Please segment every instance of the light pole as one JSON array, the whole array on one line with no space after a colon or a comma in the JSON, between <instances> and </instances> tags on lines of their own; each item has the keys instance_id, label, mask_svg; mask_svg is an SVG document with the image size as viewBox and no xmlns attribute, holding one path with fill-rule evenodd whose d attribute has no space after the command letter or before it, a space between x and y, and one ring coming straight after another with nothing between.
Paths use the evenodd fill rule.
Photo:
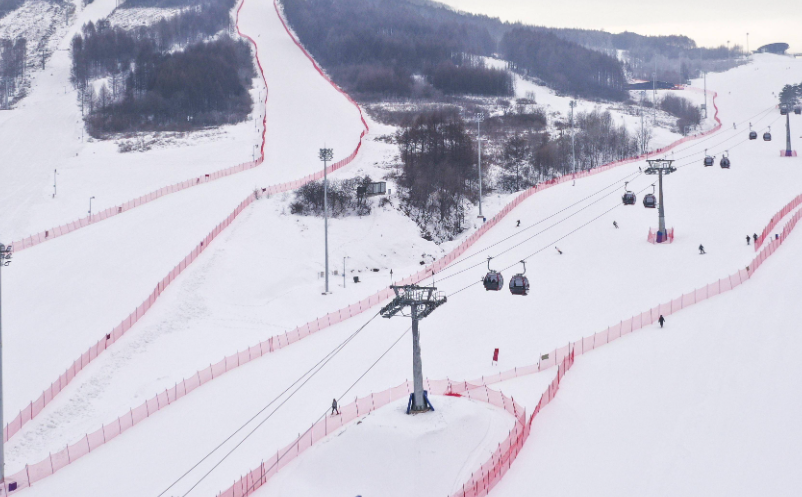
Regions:
<instances>
[{"instance_id":1,"label":"light pole","mask_svg":"<svg viewBox=\"0 0 802 497\"><path fill-rule=\"evenodd\" d=\"M703 72L704 84L704 93L703 91L704 97L704 109L705 113L704 118L706 119L708 118L707 101L706 79L706 72Z\"/></svg>"},{"instance_id":2,"label":"light pole","mask_svg":"<svg viewBox=\"0 0 802 497\"><path fill-rule=\"evenodd\" d=\"M659 223L657 237L657 242L660 243L667 239L667 233L665 225L665 216L663 194L663 174L668 175L678 170L672 166L673 160L661 159L655 159L653 160L648 160L649 166L644 172L650 175L658 174L659 180L659 203L658 207Z\"/></svg>"},{"instance_id":3,"label":"light pole","mask_svg":"<svg viewBox=\"0 0 802 497\"><path fill-rule=\"evenodd\" d=\"M791 143L790 120L791 109L789 109L786 115L787 120L786 125L786 132L787 130L786 137L787 139L785 157L792 157L793 153Z\"/></svg>"},{"instance_id":4,"label":"light pole","mask_svg":"<svg viewBox=\"0 0 802 497\"><path fill-rule=\"evenodd\" d=\"M572 158L572 174L576 174L576 167L575 144L574 121L574 110L577 104L575 100L571 100L569 104L570 106L570 120L571 136Z\"/></svg>"},{"instance_id":5,"label":"light pole","mask_svg":"<svg viewBox=\"0 0 802 497\"><path fill-rule=\"evenodd\" d=\"M328 252L328 214L327 191L327 162L333 160L333 149L329 148L321 148L319 152L319 159L324 162L324 180L323 184L324 188L324 237L325 259L325 290L324 295L329 293L329 275Z\"/></svg>"},{"instance_id":6,"label":"light pole","mask_svg":"<svg viewBox=\"0 0 802 497\"><path fill-rule=\"evenodd\" d=\"M6 489L4 465L4 445L2 433L4 429L3 409L2 356L2 324L1 301L0 297L0 484L2 484L3 494L5 496ZM4 266L10 265L12 252L12 247L4 245L0 242L0 270Z\"/></svg>"},{"instance_id":7,"label":"light pole","mask_svg":"<svg viewBox=\"0 0 802 497\"><path fill-rule=\"evenodd\" d=\"M646 143L644 121L644 117L643 102L645 98L646 92L647 91L643 90L639 93L641 93L640 109L641 125L641 154L645 153L646 149Z\"/></svg>"},{"instance_id":8,"label":"light pole","mask_svg":"<svg viewBox=\"0 0 802 497\"><path fill-rule=\"evenodd\" d=\"M478 218L483 218L482 207L482 176L481 159L482 155L481 140L481 124L484 119L484 113L480 113L476 116L478 135L477 139L478 153L478 164L479 186L479 205L478 203L479 211Z\"/></svg>"},{"instance_id":9,"label":"light pole","mask_svg":"<svg viewBox=\"0 0 802 497\"><path fill-rule=\"evenodd\" d=\"M96 198L93 196L91 196L89 200L89 208L88 213L91 219L92 209L92 200Z\"/></svg>"},{"instance_id":10,"label":"light pole","mask_svg":"<svg viewBox=\"0 0 802 497\"><path fill-rule=\"evenodd\" d=\"M346 259L351 258L348 256L344 256L343 259L343 286L345 289L346 285Z\"/></svg>"},{"instance_id":11,"label":"light pole","mask_svg":"<svg viewBox=\"0 0 802 497\"><path fill-rule=\"evenodd\" d=\"M54 190L53 197L54 199L57 193L57 169L54 169L54 186L53 184Z\"/></svg>"}]
</instances>

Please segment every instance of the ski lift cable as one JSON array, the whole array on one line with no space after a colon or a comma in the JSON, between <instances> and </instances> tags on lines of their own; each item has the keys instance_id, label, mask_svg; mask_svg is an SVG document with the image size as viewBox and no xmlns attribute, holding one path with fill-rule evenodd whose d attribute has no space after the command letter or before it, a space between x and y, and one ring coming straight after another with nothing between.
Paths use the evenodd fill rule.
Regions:
<instances>
[{"instance_id":1,"label":"ski lift cable","mask_svg":"<svg viewBox=\"0 0 802 497\"><path fill-rule=\"evenodd\" d=\"M401 340L411 329L411 325L357 378L337 399L338 403L375 367ZM282 454L278 456L276 462L269 467L265 468L265 472L272 470L278 463L282 459L293 449L290 447ZM328 415L328 407L319 418L305 431L298 437L300 438L304 436L310 431L311 431L313 426L327 415ZM257 481L246 490L245 494L254 489L258 481Z\"/></svg>"},{"instance_id":2,"label":"ski lift cable","mask_svg":"<svg viewBox=\"0 0 802 497\"><path fill-rule=\"evenodd\" d=\"M736 125L742 125L755 119L758 119L754 122L758 122L768 116L774 110L775 106L772 106L740 122L736 123ZM686 148L694 147L699 144L720 136L720 134L712 134L708 136L688 143L688 147L683 147L683 151ZM727 133L737 131L736 129L728 129L723 133ZM685 158L689 156L685 156L681 158ZM691 154L690 156L695 154Z\"/></svg>"},{"instance_id":3,"label":"ski lift cable","mask_svg":"<svg viewBox=\"0 0 802 497\"><path fill-rule=\"evenodd\" d=\"M470 266L453 273L442 277L443 271L447 271L452 270L455 266L472 258L521 234L524 230L516 232L516 233L491 244L481 249L453 264L439 273L440 281L442 281L484 264L485 261ZM611 187L616 185L625 179L635 175L635 179L643 173L635 172L580 200L525 228L527 230L536 226L577 205ZM531 239L556 226L586 209L592 206L611 195L618 193L615 189L596 200L549 226L529 237L521 241L519 244ZM502 252L496 255L500 255L506 252Z\"/></svg>"},{"instance_id":4,"label":"ski lift cable","mask_svg":"<svg viewBox=\"0 0 802 497\"><path fill-rule=\"evenodd\" d=\"M590 198L630 177L640 173L633 173L570 205L539 221L521 230L516 233L483 248L449 266L445 271L453 270L458 265L485 251L514 237L519 235L525 231L532 228ZM763 114L758 120L759 121L765 118L775 108L772 106L767 109L760 112L738 124L742 124L750 121ZM441 281L474 268L481 264L476 264L463 269L457 272L441 278ZM700 143L718 136L719 135L712 135L708 137L694 142L694 146ZM717 147L738 136L734 135L712 146ZM699 151L679 158L677 161L698 155ZM693 161L676 167L682 167L693 164ZM728 148L730 149L735 148L736 145ZM557 225L551 225L548 229ZM547 230L542 230L539 234ZM528 240L533 237L525 239ZM779 118L777 118L772 124Z\"/></svg>"},{"instance_id":5,"label":"ski lift cable","mask_svg":"<svg viewBox=\"0 0 802 497\"><path fill-rule=\"evenodd\" d=\"M262 408L214 448L210 451L178 478L160 493L157 497L161 497L173 487L186 477L201 464L227 443L238 433L245 428L261 414L277 401L296 385L303 380L303 383L294 391L261 422L258 426L260 426L285 404L285 403L322 369L376 318L381 314L377 312L366 322L333 349L324 356L313 366L296 379L294 382ZM210 470L199 480L193 486L185 495L186 495L200 483L212 471ZM213 469L217 467L234 449L215 465ZM235 447L239 447L244 440Z\"/></svg>"},{"instance_id":6,"label":"ski lift cable","mask_svg":"<svg viewBox=\"0 0 802 497\"><path fill-rule=\"evenodd\" d=\"M746 138L735 144L728 147L726 150L731 150L741 145L750 141L752 141L748 138ZM689 165L693 165L697 162L693 161L677 166L676 165L677 169L688 166ZM781 119L781 117L777 117L771 124L775 124L773 123L780 119ZM721 142L715 146L720 146L725 142Z\"/></svg>"},{"instance_id":7,"label":"ski lift cable","mask_svg":"<svg viewBox=\"0 0 802 497\"><path fill-rule=\"evenodd\" d=\"M591 219L564 235L556 239L530 254L520 259L524 261L542 252L551 247L556 243L568 237L586 227L620 206L623 204L617 202L614 206L606 210L597 216ZM447 295L450 298L473 286L483 282L480 280L472 283ZM519 261L499 271L505 271L514 267L520 263ZM651 188L651 184L636 192L639 194ZM511 247L509 250L516 247Z\"/></svg>"},{"instance_id":8,"label":"ski lift cable","mask_svg":"<svg viewBox=\"0 0 802 497\"><path fill-rule=\"evenodd\" d=\"M739 136L737 133L732 136L723 140L722 141L710 146L712 148L717 147L730 140ZM686 155L680 157L675 160L680 160L692 157L699 156L701 152L693 152ZM704 139L694 142L694 146L715 137L717 138L721 135L712 135ZM755 122L758 122L771 114L766 114ZM776 118L769 126L775 122L780 118Z\"/></svg>"}]
</instances>

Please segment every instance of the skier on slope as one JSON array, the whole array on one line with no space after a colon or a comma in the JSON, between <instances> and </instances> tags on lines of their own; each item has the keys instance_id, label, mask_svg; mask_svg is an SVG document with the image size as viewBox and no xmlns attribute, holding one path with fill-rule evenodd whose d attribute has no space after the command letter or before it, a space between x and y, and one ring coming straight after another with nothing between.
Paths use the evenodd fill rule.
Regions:
<instances>
[{"instance_id":1,"label":"skier on slope","mask_svg":"<svg viewBox=\"0 0 802 497\"><path fill-rule=\"evenodd\" d=\"M517 220L517 222L516 227L520 227L520 225L521 221L519 220Z\"/></svg>"},{"instance_id":2,"label":"skier on slope","mask_svg":"<svg viewBox=\"0 0 802 497\"><path fill-rule=\"evenodd\" d=\"M335 413L340 416L340 412L338 408L338 404L336 398L332 400L332 409L331 413L332 417Z\"/></svg>"},{"instance_id":3,"label":"skier on slope","mask_svg":"<svg viewBox=\"0 0 802 497\"><path fill-rule=\"evenodd\" d=\"M616 221L614 219L613 223L613 225L617 230L619 227Z\"/></svg>"},{"instance_id":4,"label":"skier on slope","mask_svg":"<svg viewBox=\"0 0 802 497\"><path fill-rule=\"evenodd\" d=\"M559 248L555 246L554 248L556 249L559 254L560 255L564 254L563 253Z\"/></svg>"},{"instance_id":5,"label":"skier on slope","mask_svg":"<svg viewBox=\"0 0 802 497\"><path fill-rule=\"evenodd\" d=\"M661 328L663 328L665 321L665 317L664 319L663 315L660 315L658 321L659 324Z\"/></svg>"},{"instance_id":6,"label":"skier on slope","mask_svg":"<svg viewBox=\"0 0 802 497\"><path fill-rule=\"evenodd\" d=\"M746 237L747 245L750 245L751 238L748 234Z\"/></svg>"},{"instance_id":7,"label":"skier on slope","mask_svg":"<svg viewBox=\"0 0 802 497\"><path fill-rule=\"evenodd\" d=\"M755 232L755 234L753 234L753 239L756 244L758 241L758 236Z\"/></svg>"},{"instance_id":8,"label":"skier on slope","mask_svg":"<svg viewBox=\"0 0 802 497\"><path fill-rule=\"evenodd\" d=\"M706 254L706 253L702 244L701 243L699 247L700 255Z\"/></svg>"}]
</instances>

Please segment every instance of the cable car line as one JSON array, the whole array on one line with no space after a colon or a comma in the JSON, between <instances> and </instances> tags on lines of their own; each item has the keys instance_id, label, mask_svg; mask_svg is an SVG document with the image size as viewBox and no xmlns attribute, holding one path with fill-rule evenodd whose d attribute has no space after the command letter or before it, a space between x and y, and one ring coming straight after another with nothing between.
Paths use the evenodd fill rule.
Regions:
<instances>
[{"instance_id":1,"label":"cable car line","mask_svg":"<svg viewBox=\"0 0 802 497\"><path fill-rule=\"evenodd\" d=\"M549 230L555 227L608 197L613 194L617 194L617 191L611 191L611 192L567 216L532 235L529 237L522 240L516 244L496 254L496 256L502 255L532 239ZM439 280L443 281L467 271L483 265L486 262L482 261L482 262L469 266L449 275L443 277L441 271ZM503 242L511 238L513 238L510 236L482 249L482 251L486 250ZM479 254L479 252L473 254L468 257L472 257ZM468 259L467 256L463 261ZM640 175L643 173L638 173L636 174ZM453 265L448 268L454 267Z\"/></svg>"},{"instance_id":2,"label":"cable car line","mask_svg":"<svg viewBox=\"0 0 802 497\"><path fill-rule=\"evenodd\" d=\"M452 269L456 266L505 241L515 237L536 226L581 203L616 185L621 182L626 180L632 176L639 176L642 172L633 172L621 178L599 190L565 207L538 221L517 231L517 232L481 249L470 255L463 258L449 266L448 269ZM611 194L616 192L609 192L605 197Z\"/></svg>"},{"instance_id":3,"label":"cable car line","mask_svg":"<svg viewBox=\"0 0 802 497\"><path fill-rule=\"evenodd\" d=\"M566 238L589 225L615 209L621 206L621 203L616 203L616 205L606 210L597 216L589 220L571 231L547 244L536 251L522 258L522 262L542 252L551 247L556 243ZM450 298L475 285L482 283L483 280L478 280L458 290L447 295ZM502 269L501 271L505 271L514 267L521 262L518 262ZM641 193L651 187L651 185L649 185L636 193ZM506 250L502 253L506 252L520 245L519 244Z\"/></svg>"},{"instance_id":4,"label":"cable car line","mask_svg":"<svg viewBox=\"0 0 802 497\"><path fill-rule=\"evenodd\" d=\"M322 358L313 366L300 376L290 385L238 428L219 444L196 463L158 495L157 497L161 497L235 436L238 433L283 396L291 389L305 378L302 384L293 392L262 421L257 427L261 425L274 414L331 360L341 351L375 319L381 314L377 312L366 322ZM193 489L235 450L245 439L240 443L199 480L183 495L185 496ZM251 432L246 437L250 436Z\"/></svg>"}]
</instances>

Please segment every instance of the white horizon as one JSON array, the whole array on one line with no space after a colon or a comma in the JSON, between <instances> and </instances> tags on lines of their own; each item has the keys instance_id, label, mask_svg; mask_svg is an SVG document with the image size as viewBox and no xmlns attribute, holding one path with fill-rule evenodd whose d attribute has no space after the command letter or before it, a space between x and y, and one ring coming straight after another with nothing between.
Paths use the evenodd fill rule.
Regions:
<instances>
[{"instance_id":1,"label":"white horizon","mask_svg":"<svg viewBox=\"0 0 802 497\"><path fill-rule=\"evenodd\" d=\"M739 45L745 48L748 33L750 51L769 43L784 42L790 45L789 53L802 53L802 8L797 7L798 17L788 15L792 5L791 0L765 0L759 3L745 0L708 0L704 2L696 2L689 0L673 0L669 2L639 2L632 0L609 0L602 2L591 0L574 0L567 2L534 2L530 0L438 0L444 4L461 11L497 17L504 21L559 28L570 28L602 30L614 33L629 31L644 35L685 35L695 40L699 47L711 47Z\"/></svg>"}]
</instances>

